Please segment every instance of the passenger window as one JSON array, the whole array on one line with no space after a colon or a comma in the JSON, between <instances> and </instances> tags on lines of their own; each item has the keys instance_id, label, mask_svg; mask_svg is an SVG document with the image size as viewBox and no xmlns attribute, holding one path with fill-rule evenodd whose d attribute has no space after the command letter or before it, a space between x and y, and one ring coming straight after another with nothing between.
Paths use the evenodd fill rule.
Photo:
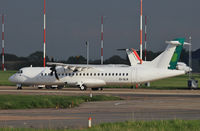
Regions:
<instances>
[{"instance_id":1,"label":"passenger window","mask_svg":"<svg viewBox=\"0 0 200 131\"><path fill-rule=\"evenodd\" d=\"M87 76L89 76L89 73L87 73Z\"/></svg>"},{"instance_id":2,"label":"passenger window","mask_svg":"<svg viewBox=\"0 0 200 131\"><path fill-rule=\"evenodd\" d=\"M121 76L121 73L119 73L119 76Z\"/></svg>"},{"instance_id":3,"label":"passenger window","mask_svg":"<svg viewBox=\"0 0 200 131\"><path fill-rule=\"evenodd\" d=\"M114 76L114 73L112 73L112 76Z\"/></svg>"},{"instance_id":4,"label":"passenger window","mask_svg":"<svg viewBox=\"0 0 200 131\"><path fill-rule=\"evenodd\" d=\"M79 75L81 76L83 74L80 73Z\"/></svg>"},{"instance_id":5,"label":"passenger window","mask_svg":"<svg viewBox=\"0 0 200 131\"><path fill-rule=\"evenodd\" d=\"M126 73L126 76L128 76L128 73Z\"/></svg>"},{"instance_id":6,"label":"passenger window","mask_svg":"<svg viewBox=\"0 0 200 131\"><path fill-rule=\"evenodd\" d=\"M41 73L41 76L43 76L43 73Z\"/></svg>"},{"instance_id":7,"label":"passenger window","mask_svg":"<svg viewBox=\"0 0 200 131\"><path fill-rule=\"evenodd\" d=\"M72 76L74 76L74 73L72 73Z\"/></svg>"},{"instance_id":8,"label":"passenger window","mask_svg":"<svg viewBox=\"0 0 200 131\"><path fill-rule=\"evenodd\" d=\"M67 76L67 73L64 75Z\"/></svg>"},{"instance_id":9,"label":"passenger window","mask_svg":"<svg viewBox=\"0 0 200 131\"><path fill-rule=\"evenodd\" d=\"M83 73L83 76L85 76L85 73Z\"/></svg>"},{"instance_id":10,"label":"passenger window","mask_svg":"<svg viewBox=\"0 0 200 131\"><path fill-rule=\"evenodd\" d=\"M109 73L109 76L111 76L111 73Z\"/></svg>"},{"instance_id":11,"label":"passenger window","mask_svg":"<svg viewBox=\"0 0 200 131\"><path fill-rule=\"evenodd\" d=\"M78 73L74 73L76 74L77 77L78 75Z\"/></svg>"},{"instance_id":12,"label":"passenger window","mask_svg":"<svg viewBox=\"0 0 200 131\"><path fill-rule=\"evenodd\" d=\"M96 76L96 73L94 73L94 76Z\"/></svg>"},{"instance_id":13,"label":"passenger window","mask_svg":"<svg viewBox=\"0 0 200 131\"><path fill-rule=\"evenodd\" d=\"M123 73L123 75L124 77L125 73Z\"/></svg>"},{"instance_id":14,"label":"passenger window","mask_svg":"<svg viewBox=\"0 0 200 131\"><path fill-rule=\"evenodd\" d=\"M100 76L100 73L98 73L98 76Z\"/></svg>"},{"instance_id":15,"label":"passenger window","mask_svg":"<svg viewBox=\"0 0 200 131\"><path fill-rule=\"evenodd\" d=\"M118 76L118 73L116 73L116 76Z\"/></svg>"},{"instance_id":16,"label":"passenger window","mask_svg":"<svg viewBox=\"0 0 200 131\"><path fill-rule=\"evenodd\" d=\"M107 73L105 73L105 76L107 76Z\"/></svg>"},{"instance_id":17,"label":"passenger window","mask_svg":"<svg viewBox=\"0 0 200 131\"><path fill-rule=\"evenodd\" d=\"M90 73L90 76L92 76L92 73Z\"/></svg>"},{"instance_id":18,"label":"passenger window","mask_svg":"<svg viewBox=\"0 0 200 131\"><path fill-rule=\"evenodd\" d=\"M71 76L71 73L69 73L69 76Z\"/></svg>"},{"instance_id":19,"label":"passenger window","mask_svg":"<svg viewBox=\"0 0 200 131\"><path fill-rule=\"evenodd\" d=\"M101 77L102 76L105 74L101 73Z\"/></svg>"}]
</instances>

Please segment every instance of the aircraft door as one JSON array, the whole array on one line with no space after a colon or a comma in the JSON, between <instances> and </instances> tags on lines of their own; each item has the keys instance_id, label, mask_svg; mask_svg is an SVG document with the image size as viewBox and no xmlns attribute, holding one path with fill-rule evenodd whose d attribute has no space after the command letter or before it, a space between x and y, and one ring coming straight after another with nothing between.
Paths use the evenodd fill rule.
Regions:
<instances>
[{"instance_id":1,"label":"aircraft door","mask_svg":"<svg viewBox=\"0 0 200 131\"><path fill-rule=\"evenodd\" d=\"M135 84L136 82L136 76L137 72L136 68L132 68L131 73L131 84Z\"/></svg>"}]
</instances>

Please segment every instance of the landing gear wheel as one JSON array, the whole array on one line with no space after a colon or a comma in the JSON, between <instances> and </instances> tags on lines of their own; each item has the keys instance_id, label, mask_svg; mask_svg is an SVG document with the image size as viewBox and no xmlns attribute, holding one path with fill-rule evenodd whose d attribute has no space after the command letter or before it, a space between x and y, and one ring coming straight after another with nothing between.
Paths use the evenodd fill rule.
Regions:
<instances>
[{"instance_id":1,"label":"landing gear wheel","mask_svg":"<svg viewBox=\"0 0 200 131\"><path fill-rule=\"evenodd\" d=\"M42 89L44 87L38 87L38 89Z\"/></svg>"},{"instance_id":2,"label":"landing gear wheel","mask_svg":"<svg viewBox=\"0 0 200 131\"><path fill-rule=\"evenodd\" d=\"M22 90L22 85L21 84L17 84L17 90Z\"/></svg>"},{"instance_id":3,"label":"landing gear wheel","mask_svg":"<svg viewBox=\"0 0 200 131\"><path fill-rule=\"evenodd\" d=\"M83 91L87 89L83 84L81 87L80 85L80 90Z\"/></svg>"}]
</instances>

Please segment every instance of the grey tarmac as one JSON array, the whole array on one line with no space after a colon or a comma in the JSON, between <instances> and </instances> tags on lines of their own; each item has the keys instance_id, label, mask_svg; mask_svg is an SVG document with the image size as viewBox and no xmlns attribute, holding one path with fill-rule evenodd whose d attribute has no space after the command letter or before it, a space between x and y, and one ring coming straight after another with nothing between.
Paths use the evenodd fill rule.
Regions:
<instances>
[{"instance_id":1,"label":"grey tarmac","mask_svg":"<svg viewBox=\"0 0 200 131\"><path fill-rule=\"evenodd\" d=\"M92 119L92 125L108 122L126 121L127 120L131 121L138 120L164 120L173 119L196 120L200 120L200 94L199 90L170 90L164 91L160 90L128 89L106 89L103 91L92 91L93 95L103 94L104 95L111 95L120 96L126 100L115 101L97 102L89 102L82 104L78 107L65 109L37 109L15 110L0 110L0 124L2 128L6 126L11 127L34 128L82 128L87 127L88 123L88 119L91 115ZM8 88L0 87L0 94L17 94L56 95L88 95L91 91L80 91L76 89L71 88L62 90L41 90L29 88L20 91L20 90L13 89L13 87Z\"/></svg>"}]
</instances>

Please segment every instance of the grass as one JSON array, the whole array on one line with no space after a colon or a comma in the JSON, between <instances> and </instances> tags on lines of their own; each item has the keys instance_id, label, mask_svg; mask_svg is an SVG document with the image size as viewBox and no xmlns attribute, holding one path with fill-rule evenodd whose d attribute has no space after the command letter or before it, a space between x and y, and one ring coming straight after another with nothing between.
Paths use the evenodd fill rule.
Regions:
<instances>
[{"instance_id":1,"label":"grass","mask_svg":"<svg viewBox=\"0 0 200 131\"><path fill-rule=\"evenodd\" d=\"M200 131L200 120L163 120L159 121L132 121L122 122L110 123L106 123L94 126L92 128L80 129L41 129L19 128L0 128L0 131Z\"/></svg>"},{"instance_id":2,"label":"grass","mask_svg":"<svg viewBox=\"0 0 200 131\"><path fill-rule=\"evenodd\" d=\"M160 80L156 81L150 83L151 86L149 87L147 87L143 85L142 88L155 89L184 89L188 88L187 82L188 80L188 75L183 75L175 77L174 77ZM198 73L191 75L196 79L194 80L198 80L200 83L200 74L196 74Z\"/></svg>"},{"instance_id":3,"label":"grass","mask_svg":"<svg viewBox=\"0 0 200 131\"><path fill-rule=\"evenodd\" d=\"M11 86L15 85L15 84L8 81L8 78L15 73L17 72L15 71L0 71L0 86Z\"/></svg>"},{"instance_id":4,"label":"grass","mask_svg":"<svg viewBox=\"0 0 200 131\"><path fill-rule=\"evenodd\" d=\"M23 109L42 108L68 108L75 107L84 102L93 101L103 101L116 100L120 100L122 99L118 97L108 96L98 95L91 98L88 96L50 96L46 95L42 96L38 95L0 95L0 109Z\"/></svg>"}]
</instances>

